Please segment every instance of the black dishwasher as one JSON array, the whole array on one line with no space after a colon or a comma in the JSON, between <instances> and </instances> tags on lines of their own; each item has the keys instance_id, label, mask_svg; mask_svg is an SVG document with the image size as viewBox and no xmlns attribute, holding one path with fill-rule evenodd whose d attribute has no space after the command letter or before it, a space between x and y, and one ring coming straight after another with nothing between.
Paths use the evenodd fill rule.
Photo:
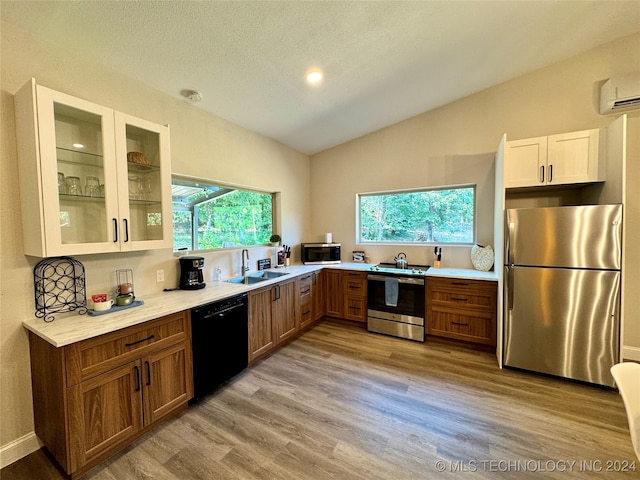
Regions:
<instances>
[{"instance_id":1,"label":"black dishwasher","mask_svg":"<svg viewBox=\"0 0 640 480\"><path fill-rule=\"evenodd\" d=\"M248 307L247 294L242 294L234 297L200 306L191 310L193 364L194 384L194 401L199 399L212 391L221 384L246 368L248 364Z\"/></svg>"}]
</instances>

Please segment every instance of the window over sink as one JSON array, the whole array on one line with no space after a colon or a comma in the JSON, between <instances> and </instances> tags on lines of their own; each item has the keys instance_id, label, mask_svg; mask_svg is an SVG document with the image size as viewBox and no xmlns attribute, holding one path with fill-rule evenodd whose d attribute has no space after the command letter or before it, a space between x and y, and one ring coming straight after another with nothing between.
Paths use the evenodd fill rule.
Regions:
<instances>
[{"instance_id":1,"label":"window over sink","mask_svg":"<svg viewBox=\"0 0 640 480\"><path fill-rule=\"evenodd\" d=\"M357 195L357 242L363 244L473 244L475 240L475 197L476 185L461 185L386 192L362 193Z\"/></svg>"},{"instance_id":2,"label":"window over sink","mask_svg":"<svg viewBox=\"0 0 640 480\"><path fill-rule=\"evenodd\" d=\"M254 246L268 244L273 231L274 217L274 201L275 193L251 190L209 181L177 176L172 176L172 198L174 251L179 249L200 250Z\"/></svg>"}]
</instances>

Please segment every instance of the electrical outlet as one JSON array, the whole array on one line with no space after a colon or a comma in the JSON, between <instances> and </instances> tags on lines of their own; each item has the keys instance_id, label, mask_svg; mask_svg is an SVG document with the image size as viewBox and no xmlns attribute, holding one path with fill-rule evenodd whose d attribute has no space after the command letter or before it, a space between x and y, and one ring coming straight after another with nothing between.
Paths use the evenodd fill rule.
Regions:
<instances>
[{"instance_id":1,"label":"electrical outlet","mask_svg":"<svg viewBox=\"0 0 640 480\"><path fill-rule=\"evenodd\" d=\"M156 281L159 282L157 283L164 282L164 270L157 270L156 275Z\"/></svg>"}]
</instances>

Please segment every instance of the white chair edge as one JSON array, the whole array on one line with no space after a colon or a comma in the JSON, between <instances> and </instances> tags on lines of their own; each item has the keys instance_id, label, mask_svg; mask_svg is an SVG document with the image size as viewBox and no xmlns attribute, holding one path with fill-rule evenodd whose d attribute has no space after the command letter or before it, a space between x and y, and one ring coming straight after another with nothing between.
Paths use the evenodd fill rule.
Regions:
<instances>
[{"instance_id":1,"label":"white chair edge","mask_svg":"<svg viewBox=\"0 0 640 480\"><path fill-rule=\"evenodd\" d=\"M624 404L628 420L632 443L636 455L640 461L640 363L630 362L624 362L612 366L610 370Z\"/></svg>"}]
</instances>

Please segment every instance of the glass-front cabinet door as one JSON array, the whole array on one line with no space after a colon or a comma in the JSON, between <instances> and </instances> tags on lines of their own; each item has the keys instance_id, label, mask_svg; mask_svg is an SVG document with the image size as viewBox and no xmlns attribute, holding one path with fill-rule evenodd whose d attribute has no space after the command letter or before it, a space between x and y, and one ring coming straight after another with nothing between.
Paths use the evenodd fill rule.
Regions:
<instances>
[{"instance_id":1,"label":"glass-front cabinet door","mask_svg":"<svg viewBox=\"0 0 640 480\"><path fill-rule=\"evenodd\" d=\"M169 128L130 116L38 85L33 80L16 94L15 101L25 254L43 257L165 248L172 248L172 229Z\"/></svg>"},{"instance_id":2,"label":"glass-front cabinet door","mask_svg":"<svg viewBox=\"0 0 640 480\"><path fill-rule=\"evenodd\" d=\"M38 86L37 91L38 120L41 160L41 175L43 216L46 251L44 256L115 251L120 250L114 218L118 216L115 151L114 140L114 115L112 110Z\"/></svg>"},{"instance_id":3,"label":"glass-front cabinet door","mask_svg":"<svg viewBox=\"0 0 640 480\"><path fill-rule=\"evenodd\" d=\"M135 250L157 248L172 248L172 223L169 162L164 157L169 154L169 127L159 125L121 113L116 112L116 146L119 163L118 176L118 186L120 193L120 212L122 239L122 250Z\"/></svg>"}]
</instances>

